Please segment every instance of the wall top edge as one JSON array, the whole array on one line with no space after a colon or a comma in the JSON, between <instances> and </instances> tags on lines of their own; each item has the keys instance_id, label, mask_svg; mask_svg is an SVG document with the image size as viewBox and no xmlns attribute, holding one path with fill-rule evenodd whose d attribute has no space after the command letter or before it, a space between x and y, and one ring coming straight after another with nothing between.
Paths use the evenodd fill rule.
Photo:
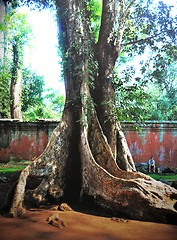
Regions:
<instances>
[{"instance_id":1,"label":"wall top edge","mask_svg":"<svg viewBox=\"0 0 177 240\"><path fill-rule=\"evenodd\" d=\"M0 118L0 122L14 122L27 123L31 123L46 122L55 122L59 123L60 122L59 120L49 119L38 119L35 121L24 121L17 119L6 119ZM162 121L152 120L150 121L145 121L142 123L141 123L134 121L121 121L122 124L133 124L142 125L151 123L154 124L166 124L164 123L171 124L177 124L177 121Z\"/></svg>"},{"instance_id":2,"label":"wall top edge","mask_svg":"<svg viewBox=\"0 0 177 240\"><path fill-rule=\"evenodd\" d=\"M56 126L60 123L59 119L58 121L50 119L38 119L38 120L34 122L30 121L21 121L18 119L0 119L0 126L10 126L14 127L23 126L33 127L38 126L45 126L45 125L50 127L55 126ZM135 128L136 130L137 125L140 129L147 128L158 128L156 129L163 128L173 128L171 129L177 128L177 121L146 121L142 123L138 123L134 121L135 122L122 121L121 124L124 129L127 128Z\"/></svg>"},{"instance_id":3,"label":"wall top edge","mask_svg":"<svg viewBox=\"0 0 177 240\"><path fill-rule=\"evenodd\" d=\"M122 122L121 123L124 129L125 128L132 128L137 129L137 127L141 129L145 128L148 129L146 128L161 129L177 129L177 121L146 121L143 123L129 122L126 121Z\"/></svg>"},{"instance_id":4,"label":"wall top edge","mask_svg":"<svg viewBox=\"0 0 177 240\"><path fill-rule=\"evenodd\" d=\"M125 123L129 124L127 123L132 124L142 125L147 124L177 124L177 121L162 121L153 120L149 121L145 121L141 123L140 122L132 121L121 121L121 123L125 124L123 123Z\"/></svg>"},{"instance_id":5,"label":"wall top edge","mask_svg":"<svg viewBox=\"0 0 177 240\"><path fill-rule=\"evenodd\" d=\"M59 123L60 121L59 120L47 119L38 119L35 121L23 121L19 119L1 119L0 117L0 122L14 122L27 123L31 123L46 122L54 122Z\"/></svg>"}]
</instances>

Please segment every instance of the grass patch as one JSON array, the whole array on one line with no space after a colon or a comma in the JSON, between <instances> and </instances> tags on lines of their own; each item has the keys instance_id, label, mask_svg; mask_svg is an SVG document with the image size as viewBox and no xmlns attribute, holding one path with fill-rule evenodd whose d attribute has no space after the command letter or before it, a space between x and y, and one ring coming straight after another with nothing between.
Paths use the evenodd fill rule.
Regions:
<instances>
[{"instance_id":1,"label":"grass patch","mask_svg":"<svg viewBox=\"0 0 177 240\"><path fill-rule=\"evenodd\" d=\"M31 162L29 161L23 161L19 162L9 162L5 164L2 164L1 162L0 167L0 173L8 173L12 172L21 171Z\"/></svg>"},{"instance_id":2,"label":"grass patch","mask_svg":"<svg viewBox=\"0 0 177 240\"><path fill-rule=\"evenodd\" d=\"M177 174L173 173L163 174L157 174L153 173L155 174L149 174L149 176L150 176L156 180L161 180L159 179L169 181L173 181L177 180Z\"/></svg>"},{"instance_id":3,"label":"grass patch","mask_svg":"<svg viewBox=\"0 0 177 240\"><path fill-rule=\"evenodd\" d=\"M29 164L32 162L30 161L23 161L17 162L11 161L5 164L1 163L0 164L0 173L7 173L21 171ZM173 173L170 173L166 174L168 173L158 174L155 173L151 174L147 174L151 177L156 180L174 181L177 181L177 174Z\"/></svg>"},{"instance_id":4,"label":"grass patch","mask_svg":"<svg viewBox=\"0 0 177 240\"><path fill-rule=\"evenodd\" d=\"M19 167L14 167L6 168L0 167L0 173L3 172L11 172L20 171L24 169L26 167L22 166L17 166Z\"/></svg>"}]
</instances>

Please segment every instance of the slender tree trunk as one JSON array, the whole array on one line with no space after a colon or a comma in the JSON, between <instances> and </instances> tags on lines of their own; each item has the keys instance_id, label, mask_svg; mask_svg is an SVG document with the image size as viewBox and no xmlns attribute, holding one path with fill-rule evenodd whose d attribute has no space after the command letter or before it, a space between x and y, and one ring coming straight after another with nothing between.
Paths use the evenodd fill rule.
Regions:
<instances>
[{"instance_id":1,"label":"slender tree trunk","mask_svg":"<svg viewBox=\"0 0 177 240\"><path fill-rule=\"evenodd\" d=\"M21 60L21 54L20 44L17 38L13 40L15 41L14 42L12 46L13 50L13 57L12 72L11 85L10 89L11 103L11 118L14 119L22 119L21 104L21 83L22 79Z\"/></svg>"},{"instance_id":2,"label":"slender tree trunk","mask_svg":"<svg viewBox=\"0 0 177 240\"><path fill-rule=\"evenodd\" d=\"M148 176L137 172L133 172L134 166L124 135L119 124L116 125L113 113L114 93L111 80L115 61L115 56L112 52L111 47L111 42L108 42L108 29L112 30L112 24L106 27L104 41L99 39L97 52L98 68L98 77L95 81L95 92L91 87L89 72L90 62L94 61L95 53L88 32L88 23L86 20L85 1L75 0L69 0L63 1L57 0L59 24L63 50L64 71L66 87L66 101L61 123L54 131L48 144L43 154L39 157L21 173L14 197L10 212L14 216L22 214L24 203L30 205L38 205L50 202L73 201L79 202L85 199L92 199L93 202L115 214L123 213L132 218L142 220L166 222L170 221L174 223L177 218L177 191L170 187L154 180ZM33 190L25 189L26 184L31 176L43 178L39 185ZM110 14L113 20L114 5L114 1L106 1L104 3L103 18ZM118 145L118 163L128 171L123 171L116 162L116 148ZM102 35L104 25L102 21ZM116 141L117 135L118 133L118 141Z\"/></svg>"}]
</instances>

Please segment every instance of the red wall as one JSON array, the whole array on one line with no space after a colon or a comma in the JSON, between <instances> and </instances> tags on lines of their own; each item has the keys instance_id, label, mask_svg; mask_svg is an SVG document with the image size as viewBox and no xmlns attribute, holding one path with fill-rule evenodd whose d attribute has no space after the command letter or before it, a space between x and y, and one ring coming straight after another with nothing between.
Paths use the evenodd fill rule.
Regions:
<instances>
[{"instance_id":1,"label":"red wall","mask_svg":"<svg viewBox=\"0 0 177 240\"><path fill-rule=\"evenodd\" d=\"M125 125L125 135L127 139L128 144L134 160L136 162L147 162L151 155L155 160L157 166L167 166L171 168L177 168L177 123L165 122L167 123L148 123L141 127L141 131L134 131L130 130L132 126L132 124Z\"/></svg>"},{"instance_id":2,"label":"red wall","mask_svg":"<svg viewBox=\"0 0 177 240\"><path fill-rule=\"evenodd\" d=\"M150 122L145 125L141 125L141 131L137 131L133 130L134 124L132 123L122 123L129 147L135 162L147 162L152 155L156 162L156 166L165 166L173 168L177 168L177 122L168 122L160 123ZM57 126L58 122L49 121L29 122L20 122L8 120L0 120L0 162L7 162L10 160L14 160L18 161L23 160L30 160L35 157L40 155L42 153L46 146L50 136L55 127Z\"/></svg>"},{"instance_id":3,"label":"red wall","mask_svg":"<svg viewBox=\"0 0 177 240\"><path fill-rule=\"evenodd\" d=\"M47 135L44 132L40 131L39 130L38 136L33 135L29 136L25 134L22 133L20 136L20 140L19 138L15 139L12 139L12 140L7 148L1 148L0 151L0 158L1 162L6 162L10 160L8 159L15 160L29 160L36 156L39 156L43 151L48 141Z\"/></svg>"},{"instance_id":4,"label":"red wall","mask_svg":"<svg viewBox=\"0 0 177 240\"><path fill-rule=\"evenodd\" d=\"M46 146L48 142L50 136L53 130L57 125L57 123L55 122L49 122L45 121L37 122L21 122L6 120L1 120L0 123L0 162L7 162L10 160L20 161L23 160L30 160L35 157L40 155L42 153Z\"/></svg>"}]
</instances>

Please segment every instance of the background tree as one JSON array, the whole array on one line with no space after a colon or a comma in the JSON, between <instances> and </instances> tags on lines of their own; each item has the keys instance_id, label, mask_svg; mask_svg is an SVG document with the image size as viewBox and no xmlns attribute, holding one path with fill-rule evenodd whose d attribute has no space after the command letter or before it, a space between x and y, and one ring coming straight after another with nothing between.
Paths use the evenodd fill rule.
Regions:
<instances>
[{"instance_id":1,"label":"background tree","mask_svg":"<svg viewBox=\"0 0 177 240\"><path fill-rule=\"evenodd\" d=\"M10 106L11 112L11 118L16 118L20 119L22 118L21 107L21 91L22 73L23 61L24 49L23 49L25 44L29 41L29 36L31 32L31 29L29 24L27 20L27 16L24 14L18 12L18 5L19 7L18 1L12 1L9 8L11 9L5 17L3 22L0 27L2 31L4 31L6 36L5 40L6 50L6 58L11 61L11 73L12 71L11 78L10 90L11 102Z\"/></svg>"},{"instance_id":2,"label":"background tree","mask_svg":"<svg viewBox=\"0 0 177 240\"><path fill-rule=\"evenodd\" d=\"M36 119L43 118L52 118L54 114L51 110L52 109L47 109L46 105L44 102L44 77L40 76L28 69L23 69L22 93L21 100L22 112L23 116L23 120L28 121L35 121ZM11 71L11 67L9 67L6 61L6 64L1 64L0 67L0 96L1 100L0 107L0 114L1 118L10 118L10 93ZM56 105L59 106L60 104ZM59 115L58 118L59 120Z\"/></svg>"},{"instance_id":3,"label":"background tree","mask_svg":"<svg viewBox=\"0 0 177 240\"><path fill-rule=\"evenodd\" d=\"M22 94L21 98L22 104L22 111L24 120L31 120L35 121L38 118L44 118L44 113L43 115L44 109L43 97L44 89L44 80L43 76L40 76L31 70L27 69L23 69L23 73L22 90Z\"/></svg>"},{"instance_id":4,"label":"background tree","mask_svg":"<svg viewBox=\"0 0 177 240\"><path fill-rule=\"evenodd\" d=\"M64 106L65 98L64 96L51 89L45 89L44 78L43 76L40 76L31 70L27 69L23 69L22 93L22 109L23 119L26 121L35 121L39 119L51 119L60 120Z\"/></svg>"},{"instance_id":5,"label":"background tree","mask_svg":"<svg viewBox=\"0 0 177 240\"><path fill-rule=\"evenodd\" d=\"M63 200L70 201L77 201L90 198L98 205L115 213L123 213L135 219L152 221L175 222L177 214L176 206L177 196L176 190L141 173L135 172L134 164L132 160L123 134L120 125L116 123L114 112L114 89L112 83L115 63L120 53L122 46L128 45L128 42L122 42L123 37L126 25L131 15L131 10L138 10L140 5L145 8L147 2L103 0L102 15L98 41L97 43L93 42L92 32L89 26L90 22L90 15L87 6L90 2L84 1L70 0L62 1L58 0L56 3L61 45L63 54L64 70L66 94L66 100L63 114L61 122L55 130L44 153L22 171L15 193L10 212L13 216L23 213L23 201L25 196L26 203L36 205L47 203L50 200L59 202ZM29 175L38 176L42 176L43 180L36 189L25 192L26 181ZM136 39L139 43L141 39ZM140 25L143 21L141 18Z\"/></svg>"}]
</instances>

